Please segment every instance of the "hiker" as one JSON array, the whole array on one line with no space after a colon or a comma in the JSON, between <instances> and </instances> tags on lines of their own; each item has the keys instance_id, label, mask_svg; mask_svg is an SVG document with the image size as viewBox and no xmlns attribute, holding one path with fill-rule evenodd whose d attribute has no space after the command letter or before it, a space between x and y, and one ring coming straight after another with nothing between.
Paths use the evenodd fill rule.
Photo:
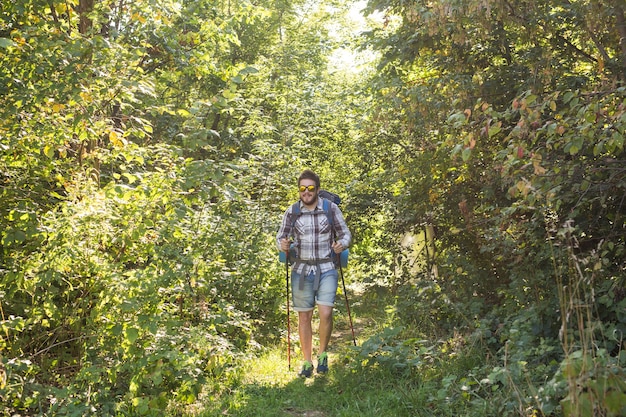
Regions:
<instances>
[{"instance_id":1,"label":"hiker","mask_svg":"<svg viewBox=\"0 0 626 417\"><path fill-rule=\"evenodd\" d=\"M278 248L289 256L290 249L295 249L297 256L293 260L291 275L292 303L294 310L298 312L298 330L304 361L300 376L309 378L313 373L312 350L312 320L315 304L317 304L319 318L319 344L317 373L328 373L328 355L326 351L332 331L334 302L338 286L338 274L334 260L351 243L351 235L340 209L335 203L328 201L325 204L320 196L320 180L318 175L310 170L304 170L298 178L299 201L286 210L277 236ZM294 209L294 205L299 205L299 209ZM328 207L328 213L323 209Z\"/></svg>"}]
</instances>

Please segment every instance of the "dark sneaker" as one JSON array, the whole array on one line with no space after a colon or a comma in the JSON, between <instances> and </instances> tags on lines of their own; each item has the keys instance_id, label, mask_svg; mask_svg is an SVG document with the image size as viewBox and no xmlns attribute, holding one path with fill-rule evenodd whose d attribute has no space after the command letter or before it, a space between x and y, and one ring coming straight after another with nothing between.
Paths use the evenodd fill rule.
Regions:
<instances>
[{"instance_id":1,"label":"dark sneaker","mask_svg":"<svg viewBox=\"0 0 626 417\"><path fill-rule=\"evenodd\" d=\"M302 369L298 375L301 377L308 378L312 376L313 370L313 366L311 362L305 361L303 365Z\"/></svg>"},{"instance_id":2,"label":"dark sneaker","mask_svg":"<svg viewBox=\"0 0 626 417\"><path fill-rule=\"evenodd\" d=\"M318 356L318 361L317 372L320 373L327 373L328 371L328 356L326 352L323 352L322 354Z\"/></svg>"}]
</instances>

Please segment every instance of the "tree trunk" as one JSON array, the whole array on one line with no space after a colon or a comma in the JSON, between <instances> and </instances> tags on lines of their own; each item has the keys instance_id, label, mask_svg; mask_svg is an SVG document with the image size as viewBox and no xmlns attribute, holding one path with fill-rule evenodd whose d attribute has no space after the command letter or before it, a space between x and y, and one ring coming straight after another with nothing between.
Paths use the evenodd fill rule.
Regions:
<instances>
[{"instance_id":1,"label":"tree trunk","mask_svg":"<svg viewBox=\"0 0 626 417\"><path fill-rule=\"evenodd\" d=\"M79 33L83 34L87 34L92 27L92 22L89 16L93 9L94 4L94 0L80 0L78 8L79 18Z\"/></svg>"},{"instance_id":2,"label":"tree trunk","mask_svg":"<svg viewBox=\"0 0 626 417\"><path fill-rule=\"evenodd\" d=\"M622 81L626 81L626 20L624 16L624 11L622 7L616 5L615 10L616 19L617 23L617 28L620 40L621 58L620 62L621 70L621 77Z\"/></svg>"},{"instance_id":3,"label":"tree trunk","mask_svg":"<svg viewBox=\"0 0 626 417\"><path fill-rule=\"evenodd\" d=\"M436 252L435 241L435 230L433 224L429 224L425 226L425 243L427 263L427 267L430 273L433 278L438 278L438 272L437 265L435 259Z\"/></svg>"}]
</instances>

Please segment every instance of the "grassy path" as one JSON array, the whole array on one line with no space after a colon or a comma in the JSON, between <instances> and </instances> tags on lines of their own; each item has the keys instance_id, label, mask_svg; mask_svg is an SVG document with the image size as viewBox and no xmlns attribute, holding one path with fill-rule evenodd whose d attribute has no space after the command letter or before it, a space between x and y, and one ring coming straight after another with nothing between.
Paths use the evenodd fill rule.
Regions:
<instances>
[{"instance_id":1,"label":"grassy path","mask_svg":"<svg viewBox=\"0 0 626 417\"><path fill-rule=\"evenodd\" d=\"M288 370L285 346L275 347L249 363L244 374L214 398L204 402L206 408L196 415L207 416L270 417L345 417L390 417L424 415L428 414L415 413L414 406L420 400L414 396L421 392L409 381L396 379L390 374L376 369L359 367L357 362L358 350L353 347L352 336L344 304L343 309L339 308L335 320L335 328L329 349L330 371L327 375L316 375L312 378L304 379L297 376L302 360L298 352L292 353L292 368ZM384 307L378 312L369 305L367 311L363 310L356 301L352 313L358 345L378 330L375 317L385 317ZM297 340L296 334L291 335Z\"/></svg>"}]
</instances>

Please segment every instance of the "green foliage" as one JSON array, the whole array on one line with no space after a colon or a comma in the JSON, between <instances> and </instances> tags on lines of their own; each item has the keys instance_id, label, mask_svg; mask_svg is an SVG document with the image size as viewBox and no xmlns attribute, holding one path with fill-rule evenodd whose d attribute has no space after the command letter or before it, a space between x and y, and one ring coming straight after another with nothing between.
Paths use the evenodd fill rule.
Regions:
<instances>
[{"instance_id":1,"label":"green foliage","mask_svg":"<svg viewBox=\"0 0 626 417\"><path fill-rule=\"evenodd\" d=\"M357 361L361 361L363 367L378 365L392 372L407 376L415 373L423 359L421 358L430 354L430 348L419 345L425 342L414 339L399 340L397 336L404 330L400 327L398 328L387 328L382 332L375 335L366 341L359 347L358 352Z\"/></svg>"},{"instance_id":2,"label":"green foliage","mask_svg":"<svg viewBox=\"0 0 626 417\"><path fill-rule=\"evenodd\" d=\"M221 222L225 215L235 215L229 207L237 202L233 200L191 216L190 207L207 198L204 192L218 195L228 190L218 178L226 179L217 166L202 167L206 179L196 185L201 191L195 195L189 193L189 170L197 169L193 161L182 162L178 171L158 170L124 176L131 184L111 184L99 191L90 187L88 182L80 183L72 197L55 212L49 212L41 226L46 239L41 251L26 258L22 269L3 277L3 314L14 319L3 322L3 332L8 336L2 348L9 359L26 351L30 360L7 360L5 364L10 383L2 397L16 409L56 410L58 414L95 407L104 412L120 408L121 412L145 415L165 408L171 399L163 393L174 392L176 401L193 401L209 376L219 378L235 355L244 351L251 341L251 312L274 306L274 298L265 291L272 283L254 279L249 269L237 270L245 228L222 230ZM36 375L41 384L67 385L63 391L27 382L29 374ZM227 232L236 239L218 245L215 235ZM252 277L256 291L241 283ZM162 159L170 151L163 149L155 153ZM148 165L159 162L145 154ZM176 161L176 154L170 152L168 158Z\"/></svg>"},{"instance_id":3,"label":"green foliage","mask_svg":"<svg viewBox=\"0 0 626 417\"><path fill-rule=\"evenodd\" d=\"M364 373L363 386L384 375L399 378L412 389L384 396L391 410L427 415L435 403L439 415L623 414L623 334L626 329L624 310L624 136L626 132L622 5L593 2L520 2L515 7L495 1L435 2L370 1L368 11L379 10L385 15L364 38L362 46L381 53L377 71L328 73L329 54L345 40L331 24L343 15L347 6L336 2L158 1L119 2L2 0L0 14L0 396L10 413L70 415L99 414L160 415L179 404L197 403L200 393L238 379L238 362L263 345L283 339L283 276L276 259L274 234L283 211L297 197L292 187L301 168L310 167L322 174L323 186L344 196L343 209L354 235L349 281L362 281L364 307L392 294L384 325L357 350L357 359L347 371ZM428 226L436 233L426 270L402 240L420 234ZM341 407L346 414L381 415L354 392L356 400Z\"/></svg>"},{"instance_id":4,"label":"green foliage","mask_svg":"<svg viewBox=\"0 0 626 417\"><path fill-rule=\"evenodd\" d=\"M380 72L371 81L372 108L368 132L385 132L385 140L375 140L365 145L387 172L374 174L383 188L400 191L389 197L397 240L424 225L434 225L437 237L436 272L410 270L411 257L400 258L401 286L396 290L398 319L418 330L427 329L441 339L460 333L481 344L496 362L470 370L475 379L463 377L463 398L488 406L491 398L505 397L499 413L558 413L561 406L555 399L569 398L563 405L563 413L590 412L582 402L589 400L601 412L620 412L608 409L603 397L591 396L558 378L549 384L547 380L577 349L602 349L615 359L623 348L622 340L623 316L616 307L623 301L624 227L623 207L624 67L616 24L625 16L622 6L590 2L568 3L540 2L516 4L514 14L507 4L495 2L420 2L370 1L368 11L383 10L386 20L368 34L367 43L381 52ZM462 378L452 374L447 395ZM543 392L540 404L533 398L536 391Z\"/></svg>"},{"instance_id":5,"label":"green foliage","mask_svg":"<svg viewBox=\"0 0 626 417\"><path fill-rule=\"evenodd\" d=\"M3 1L0 16L0 103L0 216L1 348L0 397L10 413L70 415L98 414L161 415L169 406L195 402L201 390L228 378L236 359L280 338L283 318L282 276L273 239L280 215L294 197L290 186L304 164L318 165L322 174L349 157L325 160L330 150L322 133L340 129L336 140L349 137L340 117L325 119L316 132L310 128L341 99L342 93L324 79L326 56L334 44L324 40L333 11L322 6L305 14L299 1L282 3L143 1L124 3ZM329 186L349 181L329 178ZM305 162L294 155L309 155ZM324 82L323 92L314 92Z\"/></svg>"},{"instance_id":6,"label":"green foliage","mask_svg":"<svg viewBox=\"0 0 626 417\"><path fill-rule=\"evenodd\" d=\"M577 387L577 391L571 391L561 402L564 416L591 416L600 414L608 416L620 416L625 412L626 388L624 368L626 364L624 361L625 357L622 350L617 358L610 356L606 350L601 349L592 354L581 351L572 352L561 365L561 373L559 378Z\"/></svg>"}]
</instances>

